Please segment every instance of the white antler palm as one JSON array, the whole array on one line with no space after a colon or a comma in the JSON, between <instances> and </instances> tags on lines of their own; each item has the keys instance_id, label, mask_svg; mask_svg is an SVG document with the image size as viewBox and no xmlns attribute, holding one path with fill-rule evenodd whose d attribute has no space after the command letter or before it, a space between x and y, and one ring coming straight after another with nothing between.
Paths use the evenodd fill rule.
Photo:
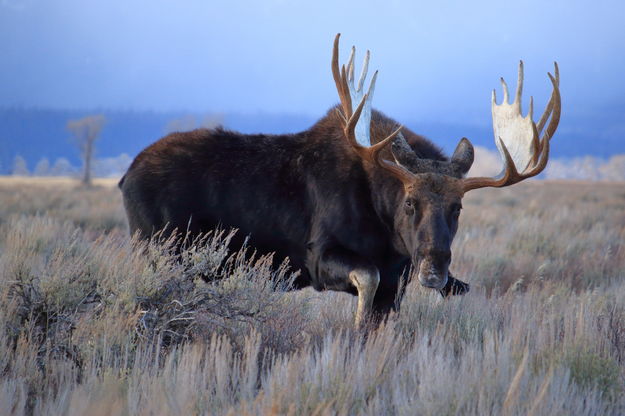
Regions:
<instances>
[{"instance_id":1,"label":"white antler palm","mask_svg":"<svg viewBox=\"0 0 625 416\"><path fill-rule=\"evenodd\" d=\"M517 89L513 103L509 103L509 95L508 88L502 77L501 81L504 95L502 104L496 104L495 90L492 95L492 112L495 141L504 162L504 168L499 176L495 178L468 178L464 180L464 191L486 187L499 187L508 186L537 175L545 168L549 155L549 142L556 130L559 122L561 110L561 99L559 91L559 69L555 63L555 77L548 73L553 88L551 98L537 126L532 119L533 115L533 99L531 99L528 114L524 117L521 112L521 98L523 86L523 61L519 65ZM540 137L546 122L550 119L549 123L544 134Z\"/></svg>"}]
</instances>

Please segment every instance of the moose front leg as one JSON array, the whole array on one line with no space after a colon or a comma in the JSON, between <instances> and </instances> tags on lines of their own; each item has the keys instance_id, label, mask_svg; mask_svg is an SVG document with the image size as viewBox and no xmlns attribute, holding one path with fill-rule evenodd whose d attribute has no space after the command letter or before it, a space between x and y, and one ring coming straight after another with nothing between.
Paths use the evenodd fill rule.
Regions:
<instances>
[{"instance_id":1,"label":"moose front leg","mask_svg":"<svg viewBox=\"0 0 625 416\"><path fill-rule=\"evenodd\" d=\"M378 270L357 269L349 273L349 279L354 286L355 286L358 293L358 301L355 319L355 326L358 328L363 328L371 314L373 302L380 280L380 276Z\"/></svg>"},{"instance_id":2,"label":"moose front leg","mask_svg":"<svg viewBox=\"0 0 625 416\"><path fill-rule=\"evenodd\" d=\"M358 298L357 308L355 316L355 326L363 329L372 315L374 297L377 291L380 280L379 270L372 263L358 255L346 249L336 247L331 249L325 249L316 262L316 288L349 292L354 294L354 288Z\"/></svg>"}]
</instances>

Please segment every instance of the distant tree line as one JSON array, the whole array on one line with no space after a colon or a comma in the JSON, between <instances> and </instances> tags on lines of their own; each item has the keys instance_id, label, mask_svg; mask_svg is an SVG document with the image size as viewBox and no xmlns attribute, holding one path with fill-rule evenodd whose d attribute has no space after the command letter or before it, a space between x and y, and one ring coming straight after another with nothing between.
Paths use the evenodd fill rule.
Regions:
<instances>
[{"instance_id":1,"label":"distant tree line","mask_svg":"<svg viewBox=\"0 0 625 416\"><path fill-rule=\"evenodd\" d=\"M555 159L550 161L545 172L541 177L545 179L569 179L615 181L625 181L625 155L615 155L608 159L589 156L580 158L564 159ZM82 171L80 166L74 166L66 158L58 158L52 163L45 157L39 160L31 171L23 157L15 156L10 173L16 176L66 176L79 177ZM92 163L92 177L121 177L126 171L133 160L128 154L122 154L116 157L95 158ZM476 153L479 155L468 176L496 175L501 169L501 161L498 152L481 147L476 147Z\"/></svg>"},{"instance_id":2,"label":"distant tree line","mask_svg":"<svg viewBox=\"0 0 625 416\"><path fill-rule=\"evenodd\" d=\"M32 172L29 169L26 161L21 155L16 155L13 161L13 166L10 173L15 176L73 176L76 174L76 170L66 158L57 158L54 164L50 164L49 158L44 157L37 162Z\"/></svg>"},{"instance_id":3,"label":"distant tree line","mask_svg":"<svg viewBox=\"0 0 625 416\"><path fill-rule=\"evenodd\" d=\"M68 159L64 158L57 158L52 164L46 156L39 160L31 170L23 157L18 155L14 158L12 166L9 173L14 176L39 176L43 177L50 176L67 176L79 178L83 179L83 167L72 165ZM98 158L93 159L92 163L91 172L91 177L113 177L122 176L128 168L133 159L125 153L116 157Z\"/></svg>"},{"instance_id":4,"label":"distant tree line","mask_svg":"<svg viewBox=\"0 0 625 416\"><path fill-rule=\"evenodd\" d=\"M564 179L581 180L604 181L625 181L625 154L618 154L606 159L600 157L590 156L571 158L559 158L550 160L546 168L545 172L538 177L542 179ZM467 176L492 176L501 171L502 167L501 157L498 152L490 150L480 146L475 146L476 155L475 162Z\"/></svg>"},{"instance_id":5,"label":"distant tree line","mask_svg":"<svg viewBox=\"0 0 625 416\"><path fill-rule=\"evenodd\" d=\"M606 160L598 157L590 156L567 159L557 159L550 161L546 168L545 175L547 179L571 179L588 180L611 181L625 181L625 153L613 156Z\"/></svg>"},{"instance_id":6,"label":"distant tree line","mask_svg":"<svg viewBox=\"0 0 625 416\"><path fill-rule=\"evenodd\" d=\"M46 157L41 158L31 171L25 159L20 155L15 156L12 166L0 166L0 172L7 172L16 176L66 176L79 177L84 185L89 185L92 177L114 177L123 175L128 168L132 160L125 152L117 157L95 158L96 150L95 145L105 124L105 117L101 115L92 115L83 118L69 120L65 126L72 135L71 141L79 149L82 166L73 166L67 158L59 157L53 163ZM606 159L590 156L562 159L552 159L541 177L545 179L571 179L592 180L625 181L625 154L618 154ZM191 130L195 128L212 128L224 123L224 115L210 114L200 117L189 115L172 119L166 124L165 133ZM501 170L501 159L498 153L477 145L475 151L479 155L468 176L492 176Z\"/></svg>"}]
</instances>

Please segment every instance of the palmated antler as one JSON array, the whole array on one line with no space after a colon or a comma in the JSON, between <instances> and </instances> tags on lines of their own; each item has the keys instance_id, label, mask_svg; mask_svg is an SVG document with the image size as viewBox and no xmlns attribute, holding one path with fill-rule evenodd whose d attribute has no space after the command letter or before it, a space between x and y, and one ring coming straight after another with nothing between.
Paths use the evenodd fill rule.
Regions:
<instances>
[{"instance_id":1,"label":"palmated antler","mask_svg":"<svg viewBox=\"0 0 625 416\"><path fill-rule=\"evenodd\" d=\"M548 73L550 79L553 86L551 97L546 108L537 125L533 122L533 98L530 99L530 108L527 116L523 117L521 113L521 99L523 84L523 61L519 66L517 87L514 102L510 105L508 88L502 77L501 81L504 93L503 102L497 106L494 90L492 97L492 110L495 141L504 161L504 167L501 173L495 178L478 177L464 179L463 183L464 191L487 187L502 187L511 185L537 175L543 171L547 164L549 153L549 142L556 130L559 122L561 110L561 99L559 89L559 68L555 62L555 77ZM539 138L546 123L550 117L550 122L541 138Z\"/></svg>"},{"instance_id":2,"label":"palmated antler","mask_svg":"<svg viewBox=\"0 0 625 416\"><path fill-rule=\"evenodd\" d=\"M366 94L363 88L366 77L370 54L367 50L362 71L357 86L354 85L354 60L355 50L353 46L347 68L343 64L339 69L339 34L335 36L332 59L332 70L341 105L340 115L344 121L344 131L345 137L350 145L361 158L386 170L406 184L413 183L415 175L406 169L392 162L383 160L380 155L381 151L390 143L401 130L401 126L383 140L374 145L370 146L371 105L377 76L377 70L372 78ZM359 102L355 110L353 106L355 101Z\"/></svg>"}]
</instances>

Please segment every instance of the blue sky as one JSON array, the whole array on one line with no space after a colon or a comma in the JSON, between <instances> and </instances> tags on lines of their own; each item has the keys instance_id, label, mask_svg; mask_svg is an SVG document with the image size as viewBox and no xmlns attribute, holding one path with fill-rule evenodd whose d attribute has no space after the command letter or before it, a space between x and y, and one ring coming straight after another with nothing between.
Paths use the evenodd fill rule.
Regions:
<instances>
[{"instance_id":1,"label":"blue sky","mask_svg":"<svg viewBox=\"0 0 625 416\"><path fill-rule=\"evenodd\" d=\"M526 104L531 93L536 97L537 111L541 111L551 88L546 75L555 59L560 63L565 117L601 117L617 108L625 109L625 3L614 1L529 1L525 2L471 1L306 1L267 0L263 1L135 0L0 0L0 105L71 109L128 109L169 111L293 113L320 116L337 100L329 67L332 41L336 32L342 32L343 59L353 43L361 54L368 48L372 51L372 68L380 70L374 105L397 120L490 123L490 93L502 75L514 85L518 60L523 58L526 68Z\"/></svg>"}]
</instances>

